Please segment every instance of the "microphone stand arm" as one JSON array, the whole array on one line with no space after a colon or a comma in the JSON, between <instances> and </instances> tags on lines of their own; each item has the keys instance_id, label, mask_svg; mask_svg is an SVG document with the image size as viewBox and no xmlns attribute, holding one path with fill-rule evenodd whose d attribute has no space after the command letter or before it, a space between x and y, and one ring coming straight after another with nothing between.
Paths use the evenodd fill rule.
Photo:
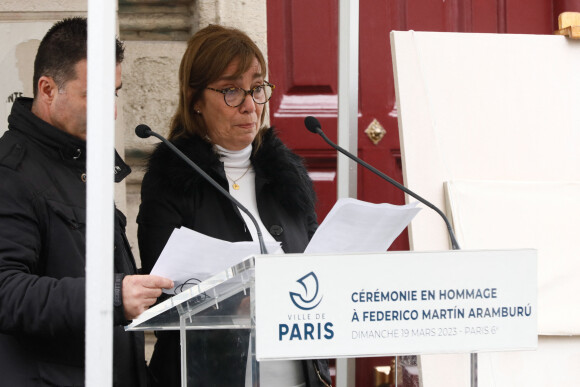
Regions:
<instances>
[{"instance_id":1,"label":"microphone stand arm","mask_svg":"<svg viewBox=\"0 0 580 387\"><path fill-rule=\"evenodd\" d=\"M163 142L176 153L190 166L197 172L204 177L206 181L210 182L218 191L235 203L238 208L246 213L253 223L256 229L259 242L260 250L260 254L268 254L263 238L262 233L254 216L237 200L227 191L210 177L207 173L194 163L169 141L162 136L152 131L148 132Z\"/></svg>"},{"instance_id":2,"label":"microphone stand arm","mask_svg":"<svg viewBox=\"0 0 580 387\"><path fill-rule=\"evenodd\" d=\"M332 142L319 127L316 132L328 143L328 144L341 153L378 175L390 183L427 206L432 209L440 215L446 224L453 250L459 250L460 248L457 242L451 225L448 219L442 211L434 205L428 201L407 188L398 182L359 158L351 154Z\"/></svg>"},{"instance_id":3,"label":"microphone stand arm","mask_svg":"<svg viewBox=\"0 0 580 387\"><path fill-rule=\"evenodd\" d=\"M455 236L453 229L448 219L442 211L431 203L380 171L359 158L351 154L331 141L318 126L315 130L328 144L338 151L376 174L406 193L432 209L442 217L446 225L451 242L453 250L459 250L460 248ZM477 353L471 353L470 356L471 386L476 387L478 384L478 370L478 360Z\"/></svg>"}]
</instances>

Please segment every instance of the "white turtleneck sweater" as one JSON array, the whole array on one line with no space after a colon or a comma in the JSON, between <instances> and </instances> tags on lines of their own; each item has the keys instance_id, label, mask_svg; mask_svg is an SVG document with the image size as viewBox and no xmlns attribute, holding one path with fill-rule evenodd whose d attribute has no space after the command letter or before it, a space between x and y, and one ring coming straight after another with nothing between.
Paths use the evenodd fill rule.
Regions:
<instances>
[{"instance_id":1,"label":"white turtleneck sweater","mask_svg":"<svg viewBox=\"0 0 580 387\"><path fill-rule=\"evenodd\" d=\"M216 144L215 147L221 161L224 165L225 173L228 180L228 186L230 194L250 211L255 218L261 230L265 242L271 241L275 243L275 240L266 229L260 218L257 205L255 186L255 174L250 159L252 148L251 144L247 147L239 151L228 150ZM304 374L300 361L267 361L260 363L260 385L266 387L274 386L279 387L301 387L305 386ZM258 240L256 228L246 212L240 211L254 241ZM248 356L246 375L246 386L251 386L251 357ZM284 250L280 249L272 253L282 254ZM233 187L234 183L240 187L236 191Z\"/></svg>"},{"instance_id":2,"label":"white turtleneck sweater","mask_svg":"<svg viewBox=\"0 0 580 387\"><path fill-rule=\"evenodd\" d=\"M228 150L218 145L214 145L217 151L221 162L223 162L226 176L228 181L228 186L230 194L249 210L255 218L262 233L263 238L265 242L275 242L275 239L269 234L260 218L257 206L255 187L255 173L251 164L250 157L252 150L252 144L239 151L234 151ZM256 228L248 215L244 212L240 211L243 218L254 241L258 241ZM234 183L240 187L237 190L233 188ZM281 249L275 253L282 253Z\"/></svg>"}]
</instances>

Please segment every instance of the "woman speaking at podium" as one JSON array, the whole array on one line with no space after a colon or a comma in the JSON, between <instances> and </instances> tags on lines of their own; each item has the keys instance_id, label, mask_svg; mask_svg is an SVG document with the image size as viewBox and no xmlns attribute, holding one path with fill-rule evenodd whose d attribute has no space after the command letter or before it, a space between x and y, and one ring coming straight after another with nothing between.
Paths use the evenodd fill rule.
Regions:
<instances>
[{"instance_id":1,"label":"woman speaking at podium","mask_svg":"<svg viewBox=\"0 0 580 387\"><path fill-rule=\"evenodd\" d=\"M240 30L213 25L200 30L190 38L179 69L179 103L170 125L169 140L252 213L257 221L266 241L279 241L284 253L302 253L316 229L315 198L312 183L300 158L289 150L280 140L273 129L264 126L265 107L275 87L266 80L266 64L262 53L253 41ZM257 231L251 219L161 142L152 155L142 185L142 201L138 217L138 238L143 269L147 272L151 270L174 229L184 226L211 237L233 242L257 240ZM248 379L249 332L224 330L191 332L193 338L188 343L189 385L210 386L245 386ZM326 361L309 360L302 361L264 362L260 364L260 382L262 386L323 386L331 384ZM180 348L178 332L157 332L158 338L150 364L150 371L159 386L180 386ZM192 251L192 266L199 259Z\"/></svg>"}]
</instances>

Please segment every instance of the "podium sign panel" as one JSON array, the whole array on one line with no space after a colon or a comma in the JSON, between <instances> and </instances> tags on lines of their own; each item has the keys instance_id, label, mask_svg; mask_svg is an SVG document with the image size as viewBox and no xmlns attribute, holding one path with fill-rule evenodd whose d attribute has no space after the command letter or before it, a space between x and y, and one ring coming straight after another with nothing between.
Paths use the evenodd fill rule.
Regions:
<instances>
[{"instance_id":1,"label":"podium sign panel","mask_svg":"<svg viewBox=\"0 0 580 387\"><path fill-rule=\"evenodd\" d=\"M537 348L537 252L533 250L495 251L395 252L373 254L323 255L275 255L255 257L255 285L256 359L261 360L383 356L391 355L476 352L484 351L531 350Z\"/></svg>"}]
</instances>

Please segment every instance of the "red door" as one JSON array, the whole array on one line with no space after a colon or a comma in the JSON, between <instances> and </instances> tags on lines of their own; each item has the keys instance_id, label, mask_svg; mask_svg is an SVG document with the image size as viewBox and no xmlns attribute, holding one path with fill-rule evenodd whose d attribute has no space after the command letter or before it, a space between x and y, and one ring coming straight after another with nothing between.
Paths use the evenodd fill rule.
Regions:
<instances>
[{"instance_id":1,"label":"red door","mask_svg":"<svg viewBox=\"0 0 580 387\"><path fill-rule=\"evenodd\" d=\"M580 0L359 0L359 91L358 156L398 181L403 182L402 176L395 95L389 34L391 30L462 32L551 34L557 27L557 14L564 11L580 11ZM270 81L277 86L270 104L271 124L279 129L282 138L288 146L304 157L312 174L319 199L318 217L321 222L336 200L336 153L318 137L304 129L303 119L310 114L317 117L329 138L336 142L337 129L338 27L338 0L268 0L268 49ZM358 167L358 199L371 202L405 203L402 193L370 172ZM377 365L390 365L390 358L357 358L356 386L373 386L373 367ZM387 131L382 140L375 145L364 131L374 122ZM406 233L396 240L391 250L408 250L408 242Z\"/></svg>"}]
</instances>

